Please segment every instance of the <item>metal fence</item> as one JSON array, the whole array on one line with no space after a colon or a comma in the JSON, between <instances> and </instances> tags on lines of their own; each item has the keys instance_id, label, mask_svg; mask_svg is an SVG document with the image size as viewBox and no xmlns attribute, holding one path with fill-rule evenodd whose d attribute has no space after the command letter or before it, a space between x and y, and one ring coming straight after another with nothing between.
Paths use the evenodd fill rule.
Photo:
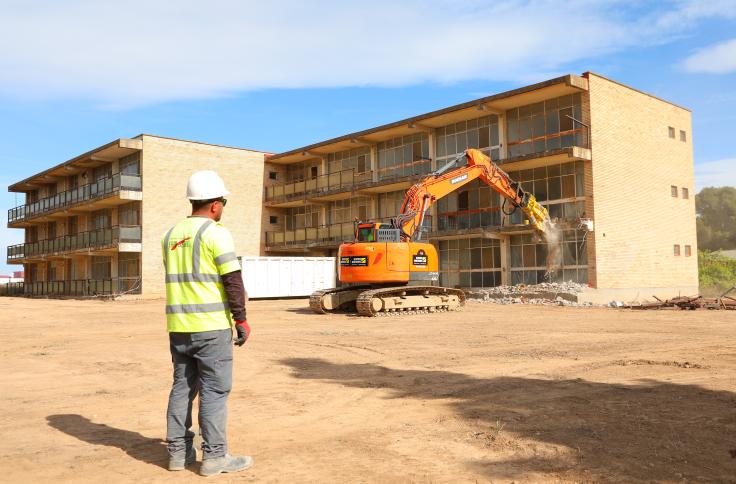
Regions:
<instances>
[{"instance_id":1,"label":"metal fence","mask_svg":"<svg viewBox=\"0 0 736 484\"><path fill-rule=\"evenodd\" d=\"M38 201L19 206L8 210L8 223L12 223L22 221L54 211L107 196L122 190L141 191L142 187L141 177L137 175L116 174L74 189L64 191Z\"/></svg>"}]
</instances>

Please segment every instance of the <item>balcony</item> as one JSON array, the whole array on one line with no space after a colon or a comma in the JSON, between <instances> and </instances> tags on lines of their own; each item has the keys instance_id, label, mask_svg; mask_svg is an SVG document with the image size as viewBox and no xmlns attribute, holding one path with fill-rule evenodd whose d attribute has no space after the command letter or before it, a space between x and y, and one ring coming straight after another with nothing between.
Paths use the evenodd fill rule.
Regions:
<instances>
[{"instance_id":1,"label":"balcony","mask_svg":"<svg viewBox=\"0 0 736 484\"><path fill-rule=\"evenodd\" d=\"M372 181L372 172L356 173L354 169L349 169L338 172L319 176L315 178L266 187L266 201L270 206L284 208L299 206L305 204L308 198L317 201L324 201L340 199L340 197L335 198L336 194L349 192L357 185L363 185Z\"/></svg>"},{"instance_id":2,"label":"balcony","mask_svg":"<svg viewBox=\"0 0 736 484\"><path fill-rule=\"evenodd\" d=\"M35 218L45 216L57 211L92 202L106 199L123 191L141 192L142 188L141 177L137 175L116 174L78 188L65 191L38 201L19 206L8 210L8 226L23 226L25 222L29 221ZM141 199L138 197L121 197L121 203L129 199ZM86 208L92 210L103 207L94 205Z\"/></svg>"},{"instance_id":3,"label":"balcony","mask_svg":"<svg viewBox=\"0 0 736 484\"><path fill-rule=\"evenodd\" d=\"M16 296L37 297L41 296L62 297L91 297L130 294L141 294L141 277L128 277L126 278L90 279L76 280L28 282L10 283L0 287L0 296Z\"/></svg>"},{"instance_id":4,"label":"balcony","mask_svg":"<svg viewBox=\"0 0 736 484\"><path fill-rule=\"evenodd\" d=\"M339 223L326 226L299 228L301 229L266 232L266 245L268 251L280 251L296 250L314 248L334 248L344 241L353 241L355 237L355 227L353 222L347 222L345 223Z\"/></svg>"},{"instance_id":5,"label":"balcony","mask_svg":"<svg viewBox=\"0 0 736 484\"><path fill-rule=\"evenodd\" d=\"M355 240L355 225L352 221L317 227L310 227L293 230L277 231L266 232L266 243L267 251L296 251L322 248L327 249L334 249L344 242L351 242ZM425 239L432 225L432 215L426 215L424 221L421 240ZM391 218L369 220L372 223L390 223Z\"/></svg>"},{"instance_id":6,"label":"balcony","mask_svg":"<svg viewBox=\"0 0 736 484\"><path fill-rule=\"evenodd\" d=\"M309 202L326 202L346 199L352 196L353 191L358 191L362 194L379 193L407 188L413 182L428 174L431 170L431 160L423 159L410 163L377 169L372 171L359 173L352 169L324 175L311 179L266 187L266 202L269 206L277 208L287 208L301 206ZM376 177L374 181L374 172Z\"/></svg>"},{"instance_id":7,"label":"balcony","mask_svg":"<svg viewBox=\"0 0 736 484\"><path fill-rule=\"evenodd\" d=\"M42 258L83 251L101 250L118 247L119 243L141 243L141 226L115 226L117 227L106 228L29 243L15 245L7 247L7 264L22 263L25 259Z\"/></svg>"}]
</instances>

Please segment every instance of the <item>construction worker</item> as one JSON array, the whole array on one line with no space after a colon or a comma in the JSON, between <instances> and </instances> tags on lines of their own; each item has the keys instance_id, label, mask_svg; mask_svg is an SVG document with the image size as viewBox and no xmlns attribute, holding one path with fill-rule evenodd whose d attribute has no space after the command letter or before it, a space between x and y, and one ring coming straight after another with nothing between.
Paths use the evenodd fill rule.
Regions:
<instances>
[{"instance_id":1,"label":"construction worker","mask_svg":"<svg viewBox=\"0 0 736 484\"><path fill-rule=\"evenodd\" d=\"M198 171L189 178L186 197L191 201L192 214L178 223L167 232L162 241L163 259L166 271L166 313L174 375L167 411L167 439L169 458L169 470L181 470L196 461L196 451L193 446L192 417L193 400L199 393L199 425L202 436L203 460L199 474L206 476L247 469L254 462L250 456L237 457L229 455L226 438L226 405L232 382L233 348L232 327L237 332L235 345L242 346L250 335L245 308L245 291L231 233L219 222L227 201L224 197L229 194L222 179L213 171Z\"/></svg>"}]
</instances>

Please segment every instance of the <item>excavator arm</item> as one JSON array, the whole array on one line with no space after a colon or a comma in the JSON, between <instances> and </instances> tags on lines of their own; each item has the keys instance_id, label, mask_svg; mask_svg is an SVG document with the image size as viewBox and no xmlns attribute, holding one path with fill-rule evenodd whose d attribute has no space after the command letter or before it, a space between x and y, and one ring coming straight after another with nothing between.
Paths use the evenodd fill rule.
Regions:
<instances>
[{"instance_id":1,"label":"excavator arm","mask_svg":"<svg viewBox=\"0 0 736 484\"><path fill-rule=\"evenodd\" d=\"M551 222L547 210L537 202L535 196L523 190L518 182L514 181L487 156L477 149L468 149L463 154L414 185L408 190L395 223L402 233L402 239L407 240L415 239L429 208L438 200L478 178L491 187L513 206L521 209L535 229L544 234ZM454 169L463 159L467 159L467 165Z\"/></svg>"}]
</instances>

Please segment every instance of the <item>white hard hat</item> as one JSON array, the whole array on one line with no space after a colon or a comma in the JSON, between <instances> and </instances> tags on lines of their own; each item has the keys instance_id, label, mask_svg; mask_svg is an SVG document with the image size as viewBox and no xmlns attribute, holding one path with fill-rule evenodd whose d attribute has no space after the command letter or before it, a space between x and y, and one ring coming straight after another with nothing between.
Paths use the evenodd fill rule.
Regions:
<instances>
[{"instance_id":1,"label":"white hard hat","mask_svg":"<svg viewBox=\"0 0 736 484\"><path fill-rule=\"evenodd\" d=\"M190 200L210 200L226 196L230 193L225 187L224 182L220 176L214 171L208 170L202 170L194 173L189 179L187 185L187 198Z\"/></svg>"}]
</instances>

